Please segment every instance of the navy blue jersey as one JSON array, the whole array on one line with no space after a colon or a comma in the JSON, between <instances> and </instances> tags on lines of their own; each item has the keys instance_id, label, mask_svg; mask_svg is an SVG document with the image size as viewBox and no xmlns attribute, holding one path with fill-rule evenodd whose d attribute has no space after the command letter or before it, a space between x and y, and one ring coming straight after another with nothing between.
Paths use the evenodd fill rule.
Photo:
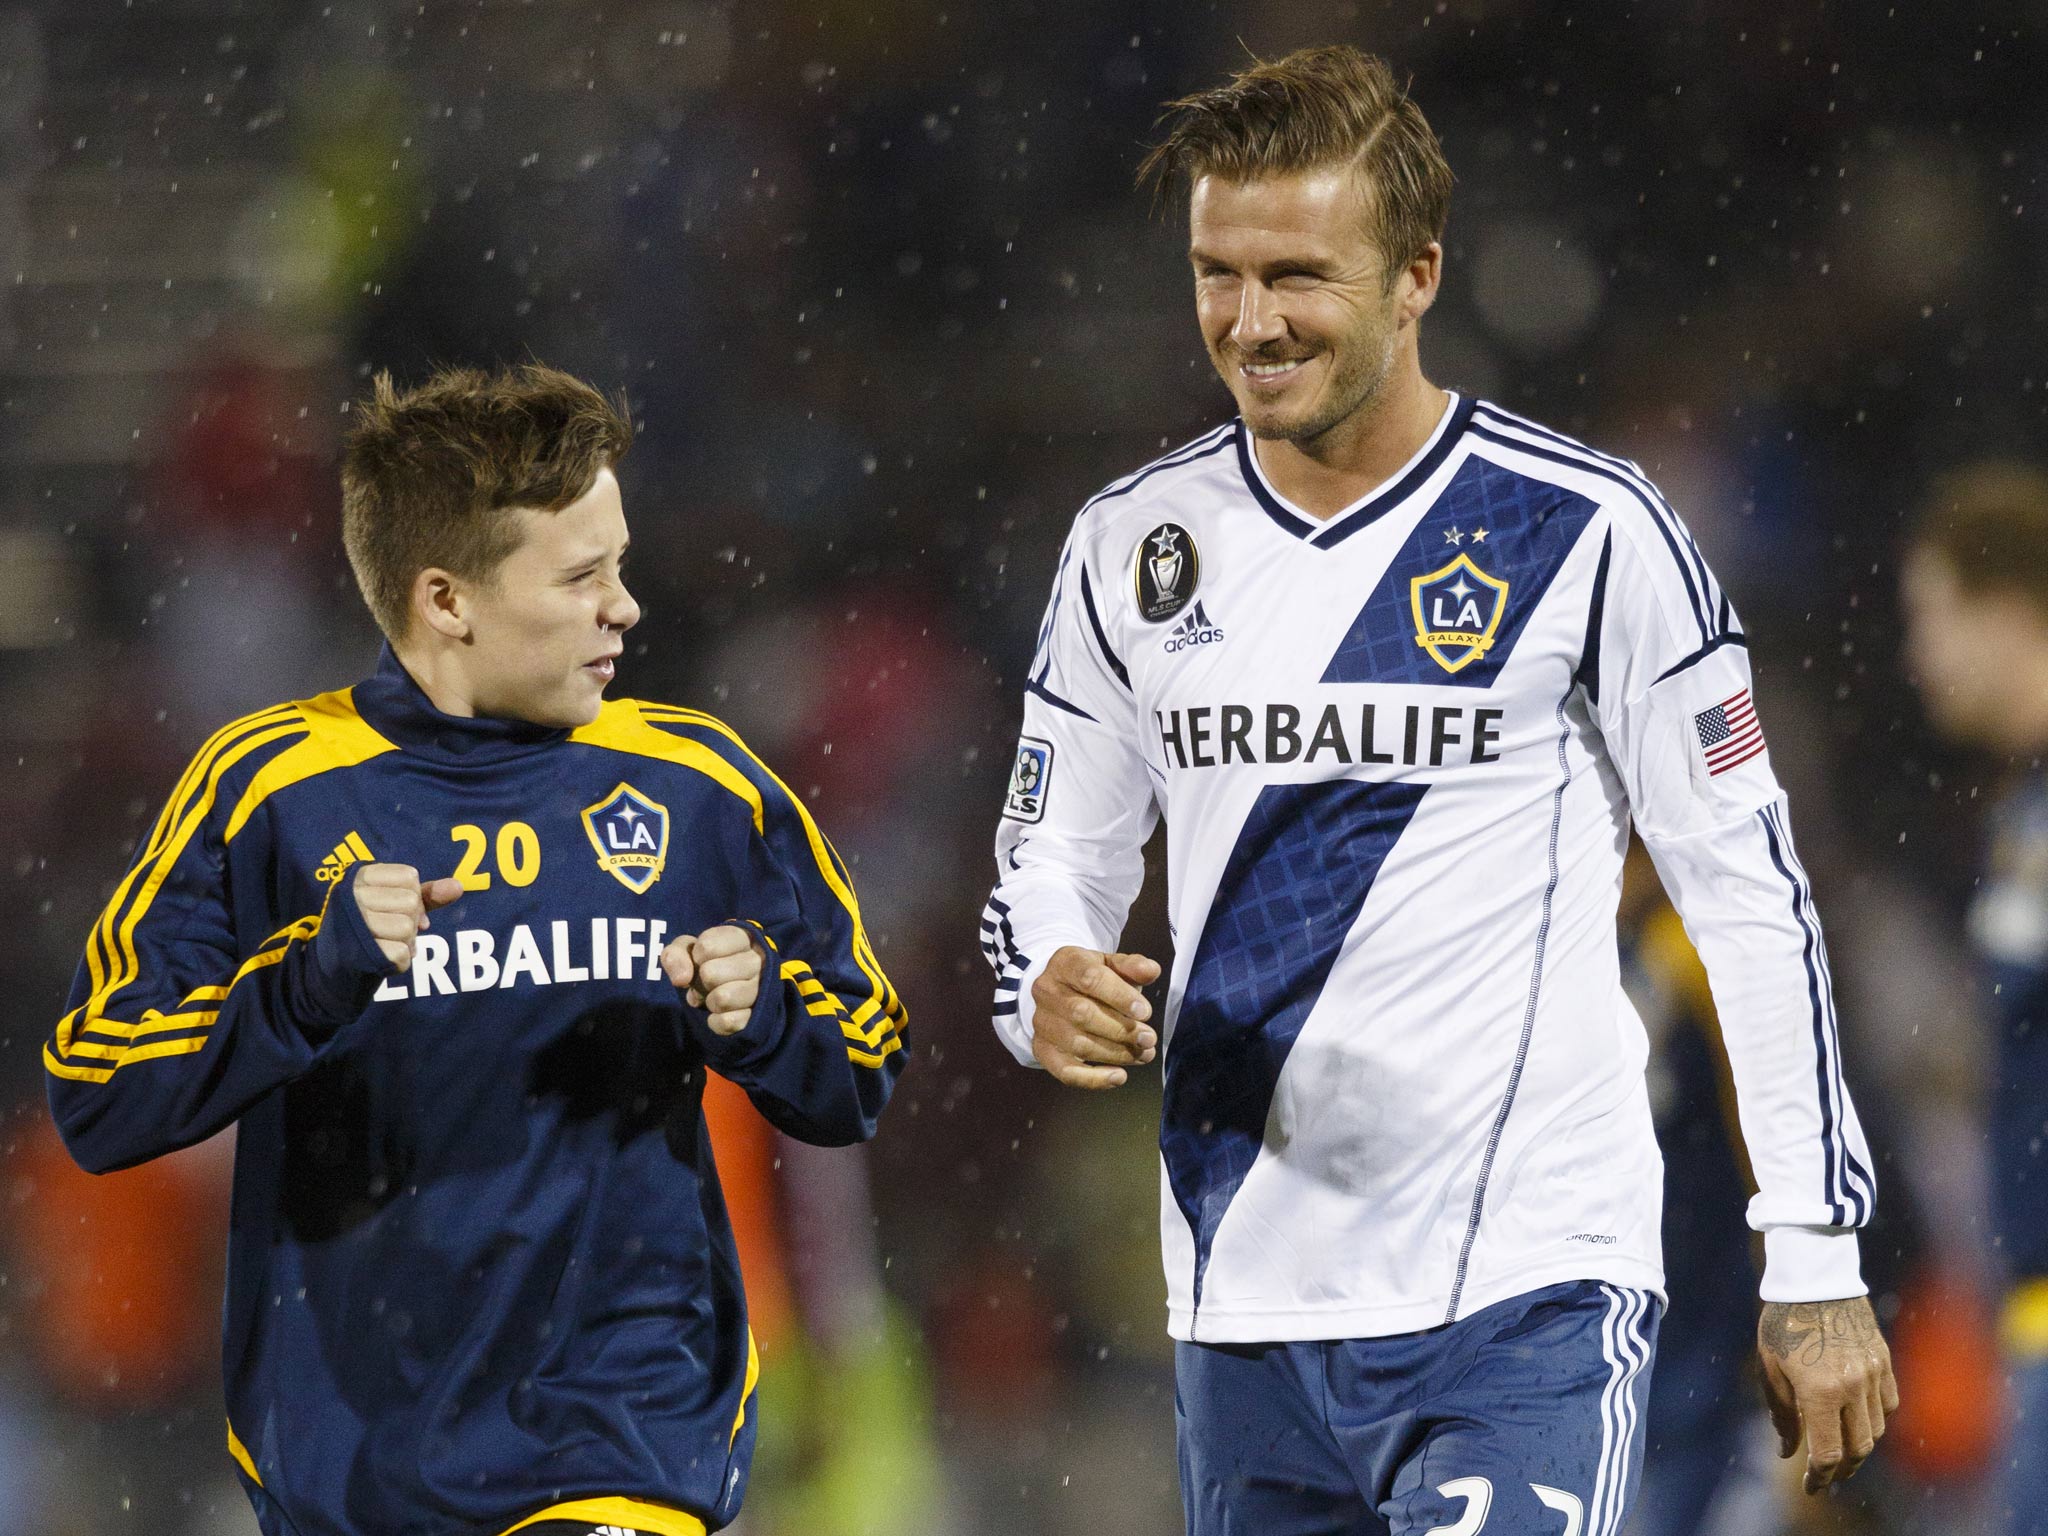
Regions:
<instances>
[{"instance_id":1,"label":"navy blue jersey","mask_svg":"<svg viewBox=\"0 0 2048 1536\"><path fill-rule=\"evenodd\" d=\"M616 700L576 731L441 714L387 650L375 675L355 688L279 706L228 725L198 752L92 934L65 1013L44 1051L51 1108L75 1158L93 1172L139 1163L239 1123L223 1351L231 1447L269 1528L310 1536L497 1532L561 1506L632 1528L681 1533L730 1521L743 1491L752 1442L755 1364L737 1258L699 1107L707 1067L739 1083L774 1124L812 1143L848 1143L870 1136L901 1064L905 1013L871 949L845 867L806 809L718 720L685 709ZM741 1032L720 1038L665 979L657 959L667 939L729 921L750 925L770 959L759 1001ZM461 878L465 894L433 916L408 972L389 968L351 897L354 871L371 859Z\"/></svg>"},{"instance_id":2,"label":"navy blue jersey","mask_svg":"<svg viewBox=\"0 0 2048 1536\"><path fill-rule=\"evenodd\" d=\"M2048 1279L2048 773L2036 771L2002 799L1991 818L1989 858L1970 916L1971 935L1983 966L1997 1041L1992 1107L1992 1155L1994 1214L2001 1253L2015 1280Z\"/></svg>"}]
</instances>

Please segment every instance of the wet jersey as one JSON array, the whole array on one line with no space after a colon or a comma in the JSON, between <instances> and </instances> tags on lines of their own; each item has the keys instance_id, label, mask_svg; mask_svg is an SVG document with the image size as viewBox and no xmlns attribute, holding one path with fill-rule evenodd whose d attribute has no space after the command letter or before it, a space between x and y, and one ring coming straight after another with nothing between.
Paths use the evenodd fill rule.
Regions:
<instances>
[{"instance_id":1,"label":"wet jersey","mask_svg":"<svg viewBox=\"0 0 2048 1536\"><path fill-rule=\"evenodd\" d=\"M543 1513L678 1535L727 1523L741 1499L753 1440L755 1363L736 1253L700 1110L707 1067L739 1083L775 1124L811 1142L844 1143L870 1135L900 1065L905 1014L868 941L845 868L803 805L717 720L691 711L623 699L574 732L440 713L390 653L365 683L249 716L219 731L194 760L90 937L69 1005L43 1052L53 1113L75 1157L94 1172L136 1163L238 1124L223 1350L230 1445L272 1536L498 1532ZM732 920L750 925L767 955L760 1000L739 1033L719 1037L666 979L657 959L668 938ZM406 973L387 965L350 894L361 865L374 858L461 879L465 894L433 915Z\"/></svg>"},{"instance_id":2,"label":"wet jersey","mask_svg":"<svg viewBox=\"0 0 2048 1536\"><path fill-rule=\"evenodd\" d=\"M984 947L998 974L994 1023L1015 1054L1029 1060L1033 981L1061 945L1115 949L1156 817L1166 817L1174 956L1162 1024L1161 1215L1173 1334L1229 1343L1381 1335L1427 1328L1545 1285L1583 1278L1659 1290L1659 1161L1644 1084L1645 1034L1620 985L1615 906L1632 817L1709 967L1760 1189L1748 1217L1768 1235L1767 1299L1860 1295L1855 1229L1872 1213L1871 1160L1843 1082L1825 947L1753 701L1745 640L1732 608L1678 517L1637 469L1481 402L1453 396L1432 437L1383 488L1324 521L1305 515L1268 484L1243 425L1228 423L1111 487L1082 509L1066 545L1026 687L1024 727L997 841L999 881L983 918Z\"/></svg>"}]
</instances>

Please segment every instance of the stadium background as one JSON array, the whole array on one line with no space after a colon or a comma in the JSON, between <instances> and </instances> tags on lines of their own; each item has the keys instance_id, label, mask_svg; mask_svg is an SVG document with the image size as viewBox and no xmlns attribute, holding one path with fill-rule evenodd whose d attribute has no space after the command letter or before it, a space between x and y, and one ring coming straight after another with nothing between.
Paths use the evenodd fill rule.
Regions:
<instances>
[{"instance_id":1,"label":"stadium background","mask_svg":"<svg viewBox=\"0 0 2048 1536\"><path fill-rule=\"evenodd\" d=\"M1893 587L1898 526L1933 471L1987 453L2041 454L2048 380L2043 5L1650 4L821 0L428 0L0 2L0 1000L0 1533L249 1531L221 1449L216 1326L226 1153L218 1145L100 1184L66 1173L49 1144L38 1059L87 927L187 753L224 717L363 674L376 646L337 544L336 444L370 368L538 357L629 392L644 432L623 473L643 605L618 689L705 706L731 719L816 809L853 865L883 958L912 1009L914 1061L860 1179L839 1154L797 1181L825 1235L803 1240L813 1297L886 1294L770 1403L755 1532L1177 1531L1151 1147L1157 1083L1082 1097L1015 1067L991 1037L975 928L1026 658L1067 521L1086 494L1226 414L1195 335L1178 231L1130 187L1157 104L1259 54L1326 39L1360 42L1409 72L1458 174L1442 297L1423 329L1426 371L1642 462L1685 512L1757 638L1758 692L1829 926L1853 1078L1886 1192L1865 1262L1900 1344L1909 1413L1850 1491L1805 1511L1816 1530L1974 1530L1987 1454L1977 1113L1983 1053L1956 938L1985 766L1935 745L1896 667Z\"/></svg>"}]
</instances>

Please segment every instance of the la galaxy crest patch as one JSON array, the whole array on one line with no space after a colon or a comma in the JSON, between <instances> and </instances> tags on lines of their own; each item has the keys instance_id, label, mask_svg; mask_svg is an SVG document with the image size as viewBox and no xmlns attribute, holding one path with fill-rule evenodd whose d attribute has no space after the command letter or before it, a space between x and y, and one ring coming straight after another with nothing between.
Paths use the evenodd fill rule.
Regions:
<instances>
[{"instance_id":1,"label":"la galaxy crest patch","mask_svg":"<svg viewBox=\"0 0 2048 1536\"><path fill-rule=\"evenodd\" d=\"M1411 601L1416 643L1447 672L1454 673L1481 657L1491 648L1506 610L1509 583L1481 571L1468 554L1460 552L1452 561L1432 572L1411 579Z\"/></svg>"},{"instance_id":2,"label":"la galaxy crest patch","mask_svg":"<svg viewBox=\"0 0 2048 1536\"><path fill-rule=\"evenodd\" d=\"M622 781L607 798L581 811L582 820L596 854L599 867L635 893L644 894L662 875L668 847L670 820L668 809Z\"/></svg>"},{"instance_id":3,"label":"la galaxy crest patch","mask_svg":"<svg viewBox=\"0 0 2048 1536\"><path fill-rule=\"evenodd\" d=\"M1050 742L1026 736L1020 739L1004 810L1006 817L1035 824L1043 818L1054 748Z\"/></svg>"},{"instance_id":4,"label":"la galaxy crest patch","mask_svg":"<svg viewBox=\"0 0 2048 1536\"><path fill-rule=\"evenodd\" d=\"M1134 577L1139 614L1148 622L1161 623L1175 616L1186 606L1196 591L1200 573L1199 555L1191 534L1182 526L1171 522L1158 525L1141 539L1136 552Z\"/></svg>"}]
</instances>

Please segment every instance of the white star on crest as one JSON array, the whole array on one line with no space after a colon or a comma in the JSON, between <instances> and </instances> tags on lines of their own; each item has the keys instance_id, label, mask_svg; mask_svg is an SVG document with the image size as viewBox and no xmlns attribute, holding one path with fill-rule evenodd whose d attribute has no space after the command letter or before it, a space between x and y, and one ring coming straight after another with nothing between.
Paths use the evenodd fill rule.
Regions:
<instances>
[{"instance_id":1,"label":"white star on crest","mask_svg":"<svg viewBox=\"0 0 2048 1536\"><path fill-rule=\"evenodd\" d=\"M1178 536L1176 532L1168 530L1157 535L1154 541L1155 553L1163 557L1177 552L1177 544Z\"/></svg>"},{"instance_id":2,"label":"white star on crest","mask_svg":"<svg viewBox=\"0 0 2048 1536\"><path fill-rule=\"evenodd\" d=\"M630 802L625 802L616 813L631 826L634 821L644 813L635 810Z\"/></svg>"},{"instance_id":3,"label":"white star on crest","mask_svg":"<svg viewBox=\"0 0 2048 1536\"><path fill-rule=\"evenodd\" d=\"M1468 586L1460 575L1456 584L1449 589L1450 593L1462 600L1471 594L1474 589Z\"/></svg>"},{"instance_id":4,"label":"white star on crest","mask_svg":"<svg viewBox=\"0 0 2048 1536\"><path fill-rule=\"evenodd\" d=\"M1462 543L1463 536L1455 526L1446 532L1445 536L1447 542L1455 546Z\"/></svg>"}]
</instances>

